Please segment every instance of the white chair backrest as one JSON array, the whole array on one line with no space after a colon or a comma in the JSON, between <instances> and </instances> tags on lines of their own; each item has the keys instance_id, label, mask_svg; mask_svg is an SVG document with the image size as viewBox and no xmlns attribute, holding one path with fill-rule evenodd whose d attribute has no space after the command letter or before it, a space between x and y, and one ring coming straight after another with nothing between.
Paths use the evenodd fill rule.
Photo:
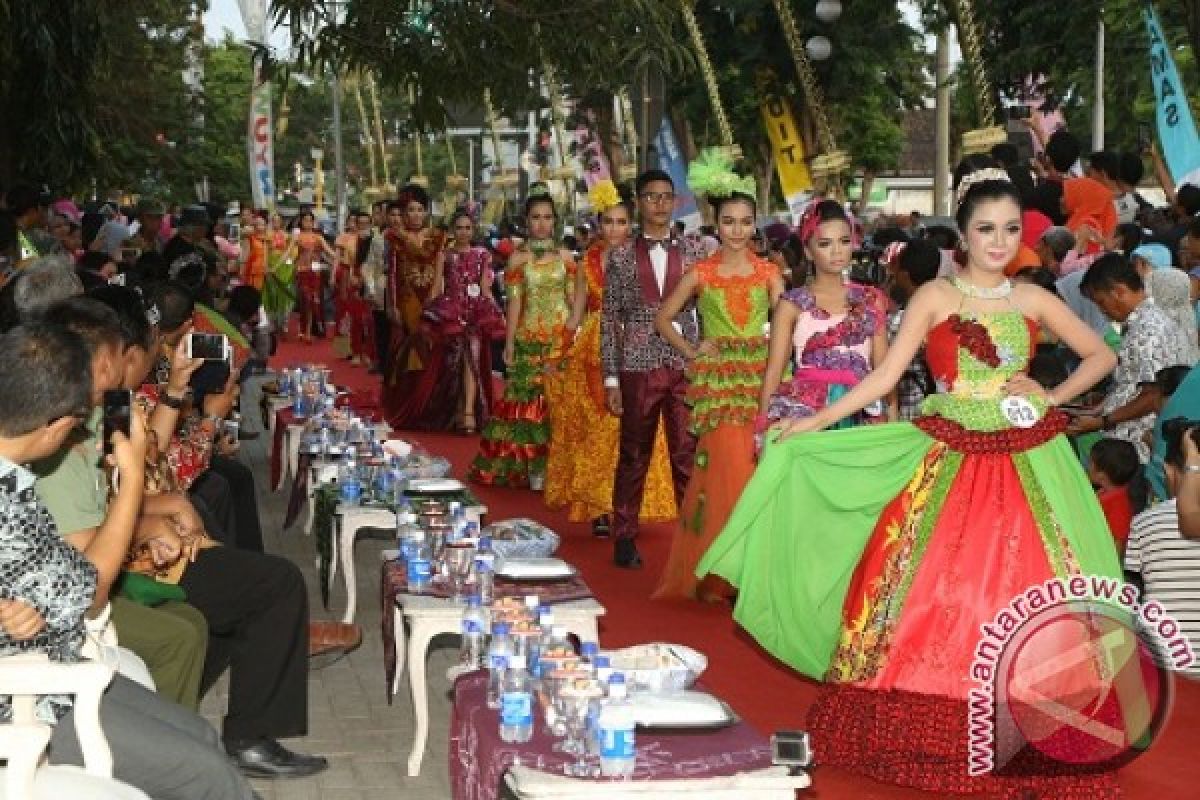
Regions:
<instances>
[{"instance_id":1,"label":"white chair backrest","mask_svg":"<svg viewBox=\"0 0 1200 800\"><path fill-rule=\"evenodd\" d=\"M112 679L113 669L95 662L68 664L53 662L40 653L0 657L0 695L11 696L13 712L12 725L0 725L0 757L8 758L8 766L4 777L7 799L22 800L34 797L33 784L38 763L51 734L50 727L36 720L34 708L38 696L54 694L74 694L74 717L76 732L84 758L86 772L95 777L111 779L113 766L112 755L100 724L99 707L101 697Z\"/></svg>"}]
</instances>

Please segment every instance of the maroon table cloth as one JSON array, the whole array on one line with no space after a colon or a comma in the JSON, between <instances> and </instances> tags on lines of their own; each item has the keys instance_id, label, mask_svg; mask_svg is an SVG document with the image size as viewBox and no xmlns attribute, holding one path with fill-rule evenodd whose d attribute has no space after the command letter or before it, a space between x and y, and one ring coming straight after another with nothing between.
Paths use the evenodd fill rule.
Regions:
<instances>
[{"instance_id":1,"label":"maroon table cloth","mask_svg":"<svg viewBox=\"0 0 1200 800\"><path fill-rule=\"evenodd\" d=\"M407 580L406 565L396 560L388 560L381 567L381 625L384 650L386 689L389 705L392 698L391 688L394 681L397 655L392 618L392 610L398 596L407 593ZM542 604L551 605L585 599L593 597L592 591L579 575L561 581L515 582L497 578L494 587L495 598L522 598L528 595L536 594ZM450 598L450 592L447 584L438 578L424 595L441 598Z\"/></svg>"},{"instance_id":2,"label":"maroon table cloth","mask_svg":"<svg viewBox=\"0 0 1200 800\"><path fill-rule=\"evenodd\" d=\"M284 447L285 437L288 425L297 423L297 418L291 408L281 408L276 413L270 457L270 476L272 489L279 484L285 458ZM351 392L347 394L339 395L335 401L338 408L349 408L360 414L373 414L377 416L381 411L377 397L371 392ZM265 414L267 406L263 406ZM300 470L300 475L305 471Z\"/></svg>"},{"instance_id":3,"label":"maroon table cloth","mask_svg":"<svg viewBox=\"0 0 1200 800\"><path fill-rule=\"evenodd\" d=\"M547 732L539 709L535 716L534 736L530 742L522 744L503 743L499 737L498 712L486 706L487 672L480 671L461 676L455 683L449 747L449 773L454 800L496 800L504 773L519 759L521 765L553 774L562 774L563 765L575 759L551 749L558 740ZM638 730L636 765L632 780L642 781L699 779L728 776L770 767L772 763L769 740L741 721L717 730L663 733ZM598 778L597 783L613 780Z\"/></svg>"}]
</instances>

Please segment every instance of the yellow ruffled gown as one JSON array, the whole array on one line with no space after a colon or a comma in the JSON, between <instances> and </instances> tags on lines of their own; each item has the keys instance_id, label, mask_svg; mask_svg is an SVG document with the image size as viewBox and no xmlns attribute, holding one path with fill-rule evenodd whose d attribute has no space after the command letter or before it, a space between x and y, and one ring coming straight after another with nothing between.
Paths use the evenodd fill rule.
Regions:
<instances>
[{"instance_id":1,"label":"yellow ruffled gown","mask_svg":"<svg viewBox=\"0 0 1200 800\"><path fill-rule=\"evenodd\" d=\"M584 257L584 266L587 284L587 313L560 371L546 381L552 428L544 492L545 504L552 509L568 508L570 519L575 522L587 522L612 512L613 486L619 442L619 418L607 411L600 353L601 312L605 279L604 267L605 245L592 245ZM656 435L640 517L642 521L670 521L677 515L665 436L661 425Z\"/></svg>"}]
</instances>

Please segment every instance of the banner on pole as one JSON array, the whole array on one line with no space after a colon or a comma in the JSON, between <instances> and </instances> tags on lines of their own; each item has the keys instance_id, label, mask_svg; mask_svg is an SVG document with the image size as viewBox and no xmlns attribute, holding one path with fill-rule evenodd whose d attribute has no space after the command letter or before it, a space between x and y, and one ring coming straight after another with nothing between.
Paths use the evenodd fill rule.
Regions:
<instances>
[{"instance_id":1,"label":"banner on pole","mask_svg":"<svg viewBox=\"0 0 1200 800\"><path fill-rule=\"evenodd\" d=\"M653 141L658 155L660 167L670 175L675 188L675 204L673 212L674 219L683 221L689 230L699 226L702 220L695 197L687 183L687 163L678 144L669 115L665 114Z\"/></svg>"},{"instance_id":2,"label":"banner on pole","mask_svg":"<svg viewBox=\"0 0 1200 800\"><path fill-rule=\"evenodd\" d=\"M273 209L275 200L275 187L273 165L273 126L271 100L271 84L266 75L261 58L254 58L252 67L253 71L250 104L247 128L247 152L254 208ZM239 0L239 5L249 40L265 44L267 7L266 0Z\"/></svg>"},{"instance_id":3,"label":"banner on pole","mask_svg":"<svg viewBox=\"0 0 1200 800\"><path fill-rule=\"evenodd\" d=\"M1163 156L1175 183L1195 182L1193 176L1200 177L1200 141L1184 88L1156 11L1152 3L1147 3L1143 10L1150 41L1151 78L1154 85L1156 104L1157 130Z\"/></svg>"},{"instance_id":4,"label":"banner on pole","mask_svg":"<svg viewBox=\"0 0 1200 800\"><path fill-rule=\"evenodd\" d=\"M781 189L793 217L798 219L810 197L813 184L805 153L804 144L790 106L784 98L772 95L761 105L761 112L771 145Z\"/></svg>"},{"instance_id":5,"label":"banner on pole","mask_svg":"<svg viewBox=\"0 0 1200 800\"><path fill-rule=\"evenodd\" d=\"M252 90L248 129L248 154L251 176L254 208L267 209L274 208L275 188L273 169L273 155L271 93L271 83L264 79L261 65L256 65Z\"/></svg>"}]
</instances>

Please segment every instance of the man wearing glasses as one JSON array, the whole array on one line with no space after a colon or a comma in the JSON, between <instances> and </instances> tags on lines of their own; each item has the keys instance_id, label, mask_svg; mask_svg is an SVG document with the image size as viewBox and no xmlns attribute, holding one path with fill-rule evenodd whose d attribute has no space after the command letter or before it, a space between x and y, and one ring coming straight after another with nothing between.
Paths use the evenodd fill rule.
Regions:
<instances>
[{"instance_id":1,"label":"man wearing glasses","mask_svg":"<svg viewBox=\"0 0 1200 800\"><path fill-rule=\"evenodd\" d=\"M643 564L635 544L648 467L660 418L664 421L677 505L681 503L692 469L695 441L689 429L690 414L684 398L687 390L686 361L655 329L654 319L662 300L670 294L683 274L704 256L698 242L673 235L671 226L675 197L673 181L662 169L645 170L636 180L637 203L641 227L640 234L608 254L601 334L606 396L609 411L620 417L620 444L614 484L613 506L614 564L624 568L638 568ZM699 337L693 305L687 306L672 323L694 345Z\"/></svg>"}]
</instances>

